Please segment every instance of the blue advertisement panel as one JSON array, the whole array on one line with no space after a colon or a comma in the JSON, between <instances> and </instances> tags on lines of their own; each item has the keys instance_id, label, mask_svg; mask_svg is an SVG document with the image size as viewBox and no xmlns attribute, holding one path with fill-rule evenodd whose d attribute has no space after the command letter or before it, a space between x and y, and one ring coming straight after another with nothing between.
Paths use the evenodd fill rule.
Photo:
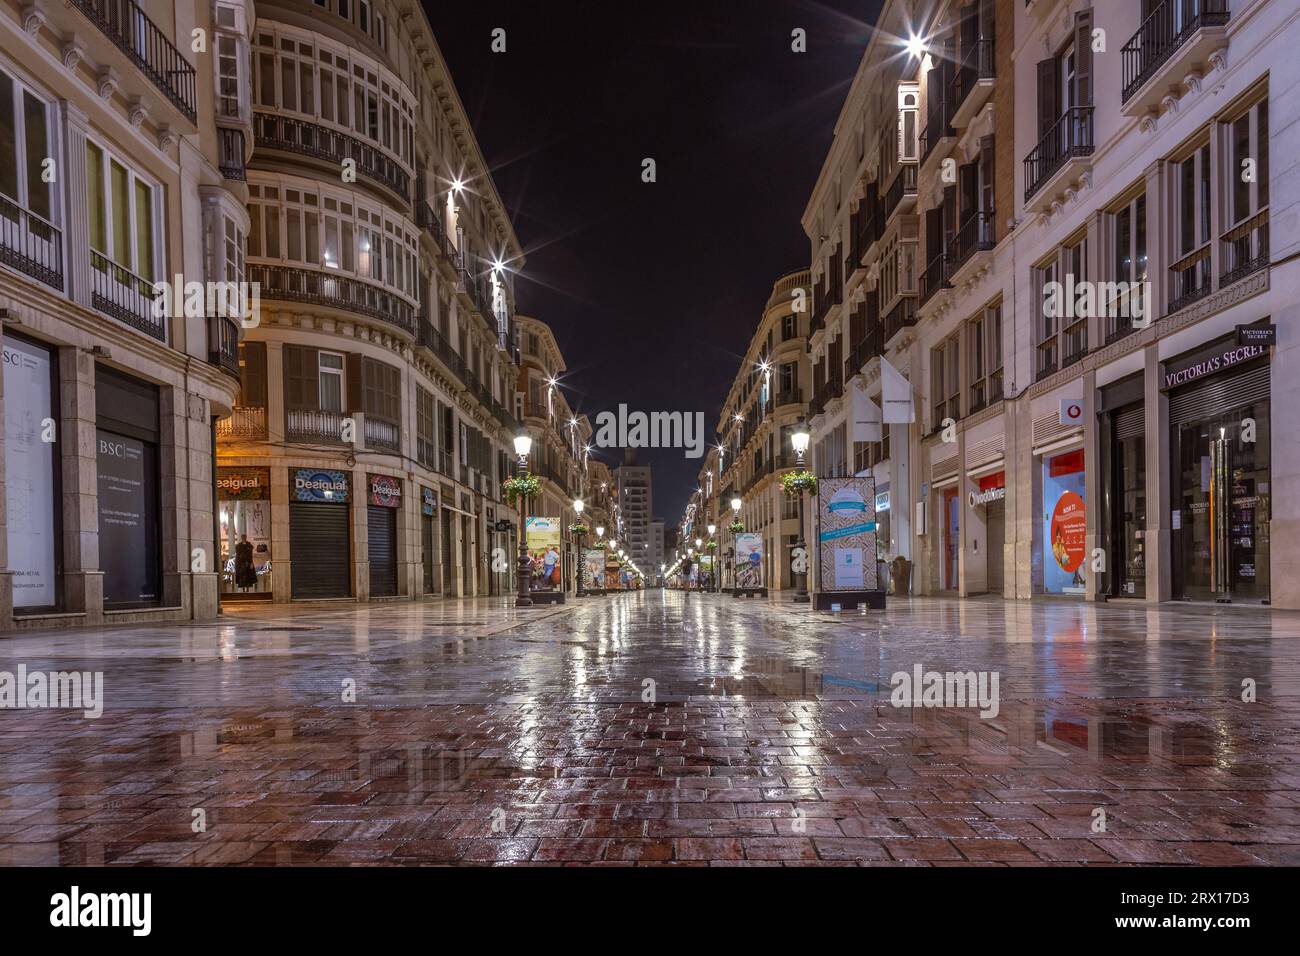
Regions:
<instances>
[{"instance_id":1,"label":"blue advertisement panel","mask_svg":"<svg viewBox=\"0 0 1300 956\"><path fill-rule=\"evenodd\" d=\"M1084 455L1081 450L1043 459L1043 588L1046 593L1083 595L1085 591L1086 519L1084 496Z\"/></svg>"},{"instance_id":2,"label":"blue advertisement panel","mask_svg":"<svg viewBox=\"0 0 1300 956\"><path fill-rule=\"evenodd\" d=\"M764 551L762 534L753 532L736 534L736 552L735 565L736 587L742 589L759 589L763 587Z\"/></svg>"}]
</instances>

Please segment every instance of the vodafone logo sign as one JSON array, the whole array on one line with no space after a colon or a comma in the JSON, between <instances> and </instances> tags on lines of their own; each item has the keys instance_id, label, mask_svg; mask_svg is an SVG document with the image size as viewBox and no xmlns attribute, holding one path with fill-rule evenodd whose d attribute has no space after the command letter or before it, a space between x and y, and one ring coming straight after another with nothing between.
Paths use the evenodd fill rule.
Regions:
<instances>
[{"instance_id":1,"label":"vodafone logo sign","mask_svg":"<svg viewBox=\"0 0 1300 956\"><path fill-rule=\"evenodd\" d=\"M1060 406L1059 421L1062 426L1074 426L1082 424L1084 414L1083 401L1079 399L1061 399Z\"/></svg>"}]
</instances>

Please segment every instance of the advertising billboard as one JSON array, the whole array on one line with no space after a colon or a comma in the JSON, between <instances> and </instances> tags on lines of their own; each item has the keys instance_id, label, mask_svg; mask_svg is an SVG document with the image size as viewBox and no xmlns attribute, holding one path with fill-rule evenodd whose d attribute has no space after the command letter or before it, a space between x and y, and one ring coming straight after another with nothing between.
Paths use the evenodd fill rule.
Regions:
<instances>
[{"instance_id":1,"label":"advertising billboard","mask_svg":"<svg viewBox=\"0 0 1300 956\"><path fill-rule=\"evenodd\" d=\"M13 576L13 603L15 607L47 607L56 605L55 556L55 436L50 351L7 335L3 344L3 385L5 428L5 484L8 546L8 564Z\"/></svg>"},{"instance_id":2,"label":"advertising billboard","mask_svg":"<svg viewBox=\"0 0 1300 956\"><path fill-rule=\"evenodd\" d=\"M736 535L735 580L735 587L739 589L761 589L764 585L764 545L761 533L747 532Z\"/></svg>"},{"instance_id":3,"label":"advertising billboard","mask_svg":"<svg viewBox=\"0 0 1300 956\"><path fill-rule=\"evenodd\" d=\"M561 547L561 519L557 517L545 517L529 516L526 520L526 545L532 564L532 576L531 585L533 589L562 590Z\"/></svg>"},{"instance_id":4,"label":"advertising billboard","mask_svg":"<svg viewBox=\"0 0 1300 956\"><path fill-rule=\"evenodd\" d=\"M605 585L605 552L600 549L588 549L584 551L583 570L585 589L602 590Z\"/></svg>"},{"instance_id":5,"label":"advertising billboard","mask_svg":"<svg viewBox=\"0 0 1300 956\"><path fill-rule=\"evenodd\" d=\"M875 495L874 479L867 477L848 477L844 478L820 478L818 482L818 562L819 592L877 591Z\"/></svg>"}]
</instances>

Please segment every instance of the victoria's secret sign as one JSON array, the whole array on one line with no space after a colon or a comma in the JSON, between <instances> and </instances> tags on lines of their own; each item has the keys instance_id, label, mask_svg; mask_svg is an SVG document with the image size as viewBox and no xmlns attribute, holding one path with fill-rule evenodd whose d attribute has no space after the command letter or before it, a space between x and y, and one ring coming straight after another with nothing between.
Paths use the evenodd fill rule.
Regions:
<instances>
[{"instance_id":1,"label":"victoria's secret sign","mask_svg":"<svg viewBox=\"0 0 1300 956\"><path fill-rule=\"evenodd\" d=\"M1187 359L1174 361L1167 364L1163 377L1163 389L1174 388L1268 355L1269 350L1267 346L1230 344L1219 346L1209 352L1200 352Z\"/></svg>"}]
</instances>

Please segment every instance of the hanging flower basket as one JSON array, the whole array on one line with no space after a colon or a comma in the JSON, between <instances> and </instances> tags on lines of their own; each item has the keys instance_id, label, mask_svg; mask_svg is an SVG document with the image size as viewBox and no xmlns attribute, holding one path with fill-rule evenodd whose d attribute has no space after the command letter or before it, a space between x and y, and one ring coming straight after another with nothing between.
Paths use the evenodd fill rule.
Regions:
<instances>
[{"instance_id":1,"label":"hanging flower basket","mask_svg":"<svg viewBox=\"0 0 1300 956\"><path fill-rule=\"evenodd\" d=\"M541 490L541 480L533 475L528 473L506 479L501 485L506 494L507 502L512 505L521 497L525 499L537 496Z\"/></svg>"},{"instance_id":2,"label":"hanging flower basket","mask_svg":"<svg viewBox=\"0 0 1300 956\"><path fill-rule=\"evenodd\" d=\"M745 525L741 521L737 520L731 523L728 527L729 531L734 534L744 533L745 529Z\"/></svg>"},{"instance_id":3,"label":"hanging flower basket","mask_svg":"<svg viewBox=\"0 0 1300 956\"><path fill-rule=\"evenodd\" d=\"M584 536L589 533L589 529L587 525L580 523L570 524L569 531L572 535L579 536L579 535Z\"/></svg>"},{"instance_id":4,"label":"hanging flower basket","mask_svg":"<svg viewBox=\"0 0 1300 956\"><path fill-rule=\"evenodd\" d=\"M717 541L710 540L705 546L705 550L711 553L716 551L718 547Z\"/></svg>"},{"instance_id":5,"label":"hanging flower basket","mask_svg":"<svg viewBox=\"0 0 1300 956\"><path fill-rule=\"evenodd\" d=\"M785 473L782 477L783 490L786 497L793 498L798 497L801 492L810 495L815 495L817 491L817 478L813 473L804 470Z\"/></svg>"},{"instance_id":6,"label":"hanging flower basket","mask_svg":"<svg viewBox=\"0 0 1300 956\"><path fill-rule=\"evenodd\" d=\"M596 542L593 546L596 549L604 551L608 548L608 543L603 539Z\"/></svg>"}]
</instances>

